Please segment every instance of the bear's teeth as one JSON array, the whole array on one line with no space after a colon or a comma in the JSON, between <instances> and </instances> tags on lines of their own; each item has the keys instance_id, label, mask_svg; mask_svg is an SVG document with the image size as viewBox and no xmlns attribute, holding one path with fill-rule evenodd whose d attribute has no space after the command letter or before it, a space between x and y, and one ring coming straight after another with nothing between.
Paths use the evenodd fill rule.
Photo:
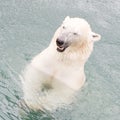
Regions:
<instances>
[{"instance_id":1,"label":"bear's teeth","mask_svg":"<svg viewBox=\"0 0 120 120\"><path fill-rule=\"evenodd\" d=\"M63 50L65 48L61 48L59 47L60 50Z\"/></svg>"},{"instance_id":2,"label":"bear's teeth","mask_svg":"<svg viewBox=\"0 0 120 120\"><path fill-rule=\"evenodd\" d=\"M66 49L63 47L57 47L57 51L62 52Z\"/></svg>"}]
</instances>

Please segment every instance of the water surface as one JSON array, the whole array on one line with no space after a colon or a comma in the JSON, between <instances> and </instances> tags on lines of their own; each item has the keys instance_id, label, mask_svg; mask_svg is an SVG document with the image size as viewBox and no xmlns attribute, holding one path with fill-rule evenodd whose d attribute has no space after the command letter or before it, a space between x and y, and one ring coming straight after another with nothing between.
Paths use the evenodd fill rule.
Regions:
<instances>
[{"instance_id":1,"label":"water surface","mask_svg":"<svg viewBox=\"0 0 120 120\"><path fill-rule=\"evenodd\" d=\"M60 120L119 120L120 118L120 37L119 33L120 29L120 0L98 0L100 1L92 0L60 0L56 2L56 0L0 0L0 120L23 120L21 119L30 120L53 120L51 119ZM85 67L85 70L87 78L86 84L78 94L77 101L67 108L59 110L52 114L48 113L47 114L38 112L34 112L30 111L26 108L23 114L18 104L23 95L21 87L21 83L19 75L25 66L31 59L35 55L42 51L43 49L47 47L57 27L61 24L63 20L67 15L74 17L81 17L86 19L91 25L93 30L101 35L102 37L101 41L95 44L94 50L92 54Z\"/></svg>"}]
</instances>

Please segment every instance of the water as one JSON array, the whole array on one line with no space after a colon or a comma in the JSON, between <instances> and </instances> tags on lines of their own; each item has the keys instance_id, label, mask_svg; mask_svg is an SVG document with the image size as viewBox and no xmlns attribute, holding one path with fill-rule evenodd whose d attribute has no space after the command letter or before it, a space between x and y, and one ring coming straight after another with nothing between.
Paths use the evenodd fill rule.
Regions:
<instances>
[{"instance_id":1,"label":"water","mask_svg":"<svg viewBox=\"0 0 120 120\"><path fill-rule=\"evenodd\" d=\"M51 119L60 120L119 120L120 118L120 72L120 46L120 38L119 34L120 28L119 24L120 24L120 0L98 0L100 1L92 0L60 0L56 2L56 0L0 0L0 120L53 120ZM57 111L53 114L49 113L34 112L30 111L26 108L24 112L23 112L18 104L23 95L21 87L21 83L19 77L20 72L24 67L31 59L35 55L47 47L56 29L67 15L72 17L76 16L85 18L91 25L94 31L102 35L102 40L95 44L94 51L92 54L85 67L86 77L87 75L87 81L85 85L79 93L76 102L72 104L69 108L65 108Z\"/></svg>"}]
</instances>

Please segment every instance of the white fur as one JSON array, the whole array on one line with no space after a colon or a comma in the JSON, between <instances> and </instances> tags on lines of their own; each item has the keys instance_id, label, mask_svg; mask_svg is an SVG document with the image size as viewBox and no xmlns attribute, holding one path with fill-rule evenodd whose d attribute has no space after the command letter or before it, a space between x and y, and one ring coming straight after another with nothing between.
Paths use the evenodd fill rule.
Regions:
<instances>
[{"instance_id":1,"label":"white fur","mask_svg":"<svg viewBox=\"0 0 120 120\"><path fill-rule=\"evenodd\" d=\"M52 110L62 106L63 104L67 104L71 103L74 94L73 93L78 90L82 87L85 81L84 65L91 53L93 49L94 40L95 41L96 41L100 39L100 35L95 33L91 31L90 25L83 19L79 18L74 18L66 17L62 24L57 30L50 44L46 49L36 56L35 56L31 62L26 68L25 70L24 70L22 83L23 83L24 98L27 105L31 108L36 110L37 109L43 109ZM59 52L57 51L56 40L58 38L62 38L65 42L69 42L70 46L63 52ZM77 33L78 34L73 34L73 33ZM64 30L63 28L64 25Z\"/></svg>"}]
</instances>

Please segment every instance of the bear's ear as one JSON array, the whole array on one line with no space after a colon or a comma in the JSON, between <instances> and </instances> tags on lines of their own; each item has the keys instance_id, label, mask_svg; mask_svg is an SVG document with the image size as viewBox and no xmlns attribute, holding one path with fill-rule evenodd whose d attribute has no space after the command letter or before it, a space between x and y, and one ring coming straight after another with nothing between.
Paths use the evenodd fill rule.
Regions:
<instances>
[{"instance_id":1,"label":"bear's ear","mask_svg":"<svg viewBox=\"0 0 120 120\"><path fill-rule=\"evenodd\" d=\"M64 20L65 23L67 21L71 19L70 18L68 15Z\"/></svg>"},{"instance_id":2,"label":"bear's ear","mask_svg":"<svg viewBox=\"0 0 120 120\"><path fill-rule=\"evenodd\" d=\"M96 33L92 32L91 34L92 36L92 40L95 41L99 41L101 39L101 35L100 35Z\"/></svg>"}]
</instances>

